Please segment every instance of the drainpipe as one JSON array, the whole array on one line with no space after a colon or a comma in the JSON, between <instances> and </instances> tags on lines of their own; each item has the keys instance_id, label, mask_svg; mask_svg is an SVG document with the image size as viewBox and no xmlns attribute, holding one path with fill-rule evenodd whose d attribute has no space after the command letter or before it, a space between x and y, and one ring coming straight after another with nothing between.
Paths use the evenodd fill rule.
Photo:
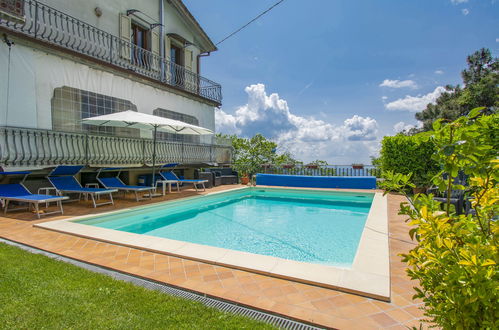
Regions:
<instances>
[{"instance_id":1,"label":"drainpipe","mask_svg":"<svg viewBox=\"0 0 499 330\"><path fill-rule=\"evenodd\" d=\"M165 53L164 44L165 42L164 37L165 39L164 22L164 0L158 0L159 2L159 21L161 25L159 26L160 30L159 46L161 62L160 68L161 72L161 80L163 80L165 76L165 62L164 64Z\"/></svg>"},{"instance_id":2,"label":"drainpipe","mask_svg":"<svg viewBox=\"0 0 499 330\"><path fill-rule=\"evenodd\" d=\"M200 65L200 59L201 57L205 57L210 56L211 52L206 52L198 54L196 58L197 62L197 74L199 75L201 74ZM215 144L214 143L214 137L212 134L211 138L210 149L211 150L211 145ZM210 152L210 160L211 158L211 151ZM199 87L199 81L198 83L198 89Z\"/></svg>"},{"instance_id":3,"label":"drainpipe","mask_svg":"<svg viewBox=\"0 0 499 330\"><path fill-rule=\"evenodd\" d=\"M200 65L200 59L201 57L205 57L210 56L211 52L203 52L205 53L201 53L197 55L197 74L199 75L201 74Z\"/></svg>"},{"instance_id":4,"label":"drainpipe","mask_svg":"<svg viewBox=\"0 0 499 330\"><path fill-rule=\"evenodd\" d=\"M14 43L13 41L9 39L8 35L4 33L3 36L3 42L7 45L8 49L7 81L6 96L5 120L4 126L8 126L9 124L9 111L10 87L11 83L10 79L11 67L11 50Z\"/></svg>"}]
</instances>

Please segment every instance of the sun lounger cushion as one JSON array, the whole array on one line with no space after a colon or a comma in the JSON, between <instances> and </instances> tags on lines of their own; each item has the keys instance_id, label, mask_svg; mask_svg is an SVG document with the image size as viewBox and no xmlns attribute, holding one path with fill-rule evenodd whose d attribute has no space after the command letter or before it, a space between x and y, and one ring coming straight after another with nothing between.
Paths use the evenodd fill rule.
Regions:
<instances>
[{"instance_id":1,"label":"sun lounger cushion","mask_svg":"<svg viewBox=\"0 0 499 330\"><path fill-rule=\"evenodd\" d=\"M50 176L73 176L77 174L84 166L80 165L71 165L73 166L65 165L61 165L54 169L50 174Z\"/></svg>"},{"instance_id":2,"label":"sun lounger cushion","mask_svg":"<svg viewBox=\"0 0 499 330\"><path fill-rule=\"evenodd\" d=\"M125 185L121 180L116 177L110 177L106 178L98 178L104 186L105 186L109 188L121 189L136 190L149 190L153 189L151 187L139 186Z\"/></svg>"},{"instance_id":3,"label":"sun lounger cushion","mask_svg":"<svg viewBox=\"0 0 499 330\"><path fill-rule=\"evenodd\" d=\"M178 181L187 183L191 182L192 183L198 183L205 182L208 180L204 180L188 179L178 179Z\"/></svg>"},{"instance_id":4,"label":"sun lounger cushion","mask_svg":"<svg viewBox=\"0 0 499 330\"><path fill-rule=\"evenodd\" d=\"M23 185L19 184L2 184L0 187L0 198L4 198L21 200L23 199L27 201L40 201L65 199L59 196L44 195L38 194L31 194Z\"/></svg>"},{"instance_id":5,"label":"sun lounger cushion","mask_svg":"<svg viewBox=\"0 0 499 330\"><path fill-rule=\"evenodd\" d=\"M36 194L32 194L26 187L19 183L14 184L4 184L0 185L0 199L3 199L5 201L4 206L4 214L8 213L9 202L14 201L27 203L34 206L36 213L38 219L43 215L49 215L57 213L63 213L62 200L68 199L68 197L60 196L56 196ZM42 213L38 212L40 203L47 203L47 207L49 202L56 202L59 207L59 211L47 212Z\"/></svg>"},{"instance_id":6,"label":"sun lounger cushion","mask_svg":"<svg viewBox=\"0 0 499 330\"><path fill-rule=\"evenodd\" d=\"M170 171L165 171L167 172L160 172L161 176L166 180L179 181L179 182L192 183L198 183L205 182L208 180L199 180L183 179L179 179L174 173Z\"/></svg>"},{"instance_id":7,"label":"sun lounger cushion","mask_svg":"<svg viewBox=\"0 0 499 330\"><path fill-rule=\"evenodd\" d=\"M56 189L67 192L90 193L106 193L111 191L109 189L99 188L86 188L82 187L74 177L70 176L57 176L55 177L49 177L49 179L55 187Z\"/></svg>"}]
</instances>

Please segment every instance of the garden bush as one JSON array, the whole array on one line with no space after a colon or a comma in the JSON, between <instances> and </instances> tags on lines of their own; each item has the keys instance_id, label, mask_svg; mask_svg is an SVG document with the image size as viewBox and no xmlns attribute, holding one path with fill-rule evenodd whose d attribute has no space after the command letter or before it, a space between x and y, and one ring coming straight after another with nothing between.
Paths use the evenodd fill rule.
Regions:
<instances>
[{"instance_id":1,"label":"garden bush","mask_svg":"<svg viewBox=\"0 0 499 330\"><path fill-rule=\"evenodd\" d=\"M431 180L439 169L437 162L431 159L436 150L435 145L431 140L427 138L427 133L423 133L418 135L408 136L401 134L394 136L385 136L382 141L382 145L380 153L380 157L377 161L382 171L386 173L389 172L398 173L406 175L412 174L410 179L413 184L418 187L427 187L431 185Z\"/></svg>"},{"instance_id":2,"label":"garden bush","mask_svg":"<svg viewBox=\"0 0 499 330\"><path fill-rule=\"evenodd\" d=\"M448 196L452 190L464 190L470 204L470 212L458 215L450 205L449 200L443 205L433 199L433 195L418 194L408 199L411 203L402 203L400 213L408 216L411 227L410 236L418 244L408 253L401 256L408 266L408 275L420 284L414 297L422 299L424 303L423 309L430 322L445 329L499 329L499 276L497 264L499 263L498 245L499 227L498 221L499 213L499 153L499 115L480 116L481 107L471 111L469 115L450 123L436 121L430 138L434 145L436 152L431 156L441 169L434 178L434 183L443 194ZM408 175L391 174L388 186L403 192L408 183ZM469 186L456 184L455 179L462 171L469 179Z\"/></svg>"}]
</instances>

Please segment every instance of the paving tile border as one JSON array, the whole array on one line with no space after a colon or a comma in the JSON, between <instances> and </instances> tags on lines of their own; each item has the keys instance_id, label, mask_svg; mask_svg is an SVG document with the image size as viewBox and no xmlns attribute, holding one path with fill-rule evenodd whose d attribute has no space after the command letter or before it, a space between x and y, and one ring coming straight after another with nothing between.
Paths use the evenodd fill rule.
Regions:
<instances>
[{"instance_id":1,"label":"paving tile border","mask_svg":"<svg viewBox=\"0 0 499 330\"><path fill-rule=\"evenodd\" d=\"M160 204L141 206L93 215L53 221L36 224L35 227L46 229L101 241L169 255L257 273L266 275L360 295L384 301L390 301L390 262L389 257L387 199L382 193L363 190L342 190L341 193L364 193L375 194L372 203L361 237L355 258L351 268L342 268L324 265L289 260L273 257L174 240L141 234L137 234L82 224L75 222L89 218L93 218L110 214L150 208L157 208ZM232 189L210 194L204 196L183 198L175 201L191 200L229 192L236 189ZM332 191L319 189L309 189L315 191ZM244 189L262 189L258 186L254 188L241 188ZM264 188L276 189L273 186Z\"/></svg>"},{"instance_id":2,"label":"paving tile border","mask_svg":"<svg viewBox=\"0 0 499 330\"><path fill-rule=\"evenodd\" d=\"M413 327L427 329L429 325L424 322L423 302L419 299L413 299L414 287L419 284L407 276L406 264L401 261L400 253L406 253L417 244L409 239L406 218L398 214L399 204L406 201L405 197L395 194L388 194L389 243L390 251L391 302L386 302L334 290L239 270L146 251L37 228L34 224L85 215L130 208L140 204L129 198L116 200L114 206L104 206L98 209L92 209L90 203L83 201L66 206L67 210L64 215L47 217L37 220L34 214L29 212L13 212L7 217L0 217L0 237L63 256L159 283L163 283L220 299L306 323L328 328L343 329L405 329ZM159 201L174 200L179 198L207 194L242 186L217 186L205 192L195 192L193 188L161 197ZM140 205L157 203L158 199L142 201Z\"/></svg>"}]
</instances>

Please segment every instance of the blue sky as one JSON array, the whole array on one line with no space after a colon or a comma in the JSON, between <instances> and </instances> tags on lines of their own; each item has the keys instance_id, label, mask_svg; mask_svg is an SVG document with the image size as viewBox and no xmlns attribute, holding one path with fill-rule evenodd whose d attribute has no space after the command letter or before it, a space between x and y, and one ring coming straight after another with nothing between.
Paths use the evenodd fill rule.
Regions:
<instances>
[{"instance_id":1,"label":"blue sky","mask_svg":"<svg viewBox=\"0 0 499 330\"><path fill-rule=\"evenodd\" d=\"M489 47L496 57L499 53L499 0L355 0L286 0L252 25L219 45L219 50L203 60L200 74L222 84L223 92L223 106L217 113L217 129L222 132L249 136L260 132L282 145L281 151L289 151L302 160L326 159L330 164L368 163L371 155L375 154L384 135L392 135L401 128L416 124L414 113L436 98L446 84L461 83L460 72L466 67L465 57L481 47ZM217 42L273 4L277 0L183 0L214 42Z\"/></svg>"}]
</instances>

